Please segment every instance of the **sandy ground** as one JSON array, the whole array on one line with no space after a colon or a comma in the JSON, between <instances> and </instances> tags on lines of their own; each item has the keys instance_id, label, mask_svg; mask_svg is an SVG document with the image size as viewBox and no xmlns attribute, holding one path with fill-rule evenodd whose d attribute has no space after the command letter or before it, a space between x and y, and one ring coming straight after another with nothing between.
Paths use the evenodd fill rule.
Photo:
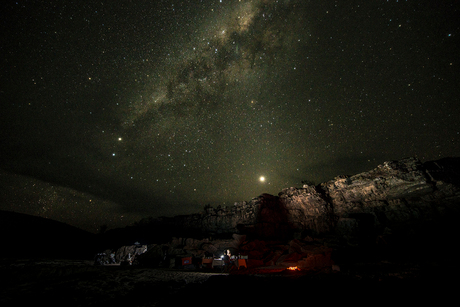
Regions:
<instances>
[{"instance_id":1,"label":"sandy ground","mask_svg":"<svg viewBox=\"0 0 460 307\"><path fill-rule=\"evenodd\" d=\"M265 269L242 271L229 274L217 272L202 272L135 267L105 266L94 266L91 261L70 261L66 260L40 261L0 261L0 306L17 306L21 304L51 306L187 306L192 304L226 306L248 306L261 305L270 306L296 304L301 300L306 304L317 303L324 305L349 301L369 303L380 301L407 303L423 302L428 298L435 298L438 303L448 299L459 290L448 288L456 285L446 280L450 273L427 273L416 267L401 267L383 263L374 268L368 265L346 272L323 271L293 272Z\"/></svg>"},{"instance_id":2,"label":"sandy ground","mask_svg":"<svg viewBox=\"0 0 460 307\"><path fill-rule=\"evenodd\" d=\"M18 304L27 302L42 303L55 306L118 306L122 305L133 306L152 306L163 305L168 299L191 285L201 285L213 276L224 275L219 272L197 272L144 268L112 266L94 266L91 261L71 261L56 260L52 261L16 261L0 265L1 282L0 301L0 306L18 306Z\"/></svg>"}]
</instances>

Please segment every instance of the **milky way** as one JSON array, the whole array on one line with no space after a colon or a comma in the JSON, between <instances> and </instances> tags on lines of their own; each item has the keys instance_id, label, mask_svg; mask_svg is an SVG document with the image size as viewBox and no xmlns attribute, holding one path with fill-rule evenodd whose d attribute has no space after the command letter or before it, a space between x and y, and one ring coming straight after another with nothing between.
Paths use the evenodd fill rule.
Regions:
<instances>
[{"instance_id":1,"label":"milky way","mask_svg":"<svg viewBox=\"0 0 460 307\"><path fill-rule=\"evenodd\" d=\"M2 209L34 214L62 220L89 229L95 229L102 224L121 226L147 216L184 214L199 211L206 204L231 206L235 201L249 200L263 193L277 194L283 188L301 185L302 181L321 183L341 174L353 174L371 169L385 161L415 156L424 161L459 155L459 52L458 3L449 0L436 5L426 1L301 1L290 0L204 1L86 1L58 4L29 1L19 1L2 5L5 16L1 29L6 39L2 47L1 131Z\"/></svg>"},{"instance_id":2,"label":"milky way","mask_svg":"<svg viewBox=\"0 0 460 307\"><path fill-rule=\"evenodd\" d=\"M299 64L300 49L309 37L302 18L296 18L295 5L250 3L235 4L225 10L216 10L217 18L205 23L195 31L194 39L176 47L177 56L161 64L160 73L154 76L152 81L146 81L140 92L134 92L132 105L123 120L121 133L131 142L126 152L142 160L156 159L155 170L143 170L155 176L161 168L161 175L154 179L173 193L177 191L212 201L235 198L238 194L251 198L251 193L257 193L257 179L263 172L276 177L275 164L283 159L283 151L278 145L283 143L283 137L289 138L289 126L281 123L283 108L288 108L289 104L280 105L280 98L275 97L285 95L281 89L283 80L294 74ZM210 196L202 195L209 192L211 186L215 194ZM287 19L294 21L284 26ZM209 188L202 189L204 181ZM147 69L146 74L155 74ZM126 172L132 165L130 160ZM187 196L179 194L180 199Z\"/></svg>"}]
</instances>

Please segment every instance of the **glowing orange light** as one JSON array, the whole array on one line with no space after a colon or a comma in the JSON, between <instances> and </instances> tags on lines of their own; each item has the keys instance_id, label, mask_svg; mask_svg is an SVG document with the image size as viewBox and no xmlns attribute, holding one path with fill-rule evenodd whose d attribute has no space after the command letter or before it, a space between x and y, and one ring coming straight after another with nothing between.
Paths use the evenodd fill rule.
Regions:
<instances>
[{"instance_id":1,"label":"glowing orange light","mask_svg":"<svg viewBox=\"0 0 460 307\"><path fill-rule=\"evenodd\" d=\"M295 271L300 269L297 268L299 267L288 267L287 270Z\"/></svg>"}]
</instances>

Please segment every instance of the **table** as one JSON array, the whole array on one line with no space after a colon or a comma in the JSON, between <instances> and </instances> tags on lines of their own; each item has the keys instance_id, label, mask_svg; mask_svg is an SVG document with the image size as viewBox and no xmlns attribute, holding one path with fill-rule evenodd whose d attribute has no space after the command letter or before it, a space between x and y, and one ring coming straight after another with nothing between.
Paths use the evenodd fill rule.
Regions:
<instances>
[{"instance_id":1,"label":"table","mask_svg":"<svg viewBox=\"0 0 460 307\"><path fill-rule=\"evenodd\" d=\"M224 265L224 261L221 259L213 259L212 264L212 266L213 268L217 266L222 266Z\"/></svg>"}]
</instances>

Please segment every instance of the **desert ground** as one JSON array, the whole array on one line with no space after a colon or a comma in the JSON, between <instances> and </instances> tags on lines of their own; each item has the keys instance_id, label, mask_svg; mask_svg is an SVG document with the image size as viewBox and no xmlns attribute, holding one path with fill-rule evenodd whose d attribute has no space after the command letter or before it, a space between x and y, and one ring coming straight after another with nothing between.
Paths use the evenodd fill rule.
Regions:
<instances>
[{"instance_id":1,"label":"desert ground","mask_svg":"<svg viewBox=\"0 0 460 307\"><path fill-rule=\"evenodd\" d=\"M313 271L288 271L277 268L263 268L225 273L218 271L199 271L164 269L129 266L94 266L92 261L60 260L3 260L0 265L1 281L0 306L16 306L32 302L49 306L181 306L192 304L199 304L209 306L250 306L254 304L272 306L276 302L281 305L294 304L300 299L304 303L318 303L327 304L348 301L360 302L395 301L412 302L434 299L439 302L449 299L457 290L450 288L457 281L447 282L448 273L442 273L439 267L424 268L419 265L406 265L386 263L356 266L352 269Z\"/></svg>"},{"instance_id":2,"label":"desert ground","mask_svg":"<svg viewBox=\"0 0 460 307\"><path fill-rule=\"evenodd\" d=\"M4 261L1 267L1 278L2 282L0 296L0 306L16 306L21 303L30 302L67 306L118 306L126 304L126 306L155 306L181 291L188 285L201 285L211 277L223 274L219 272L197 272L148 268L113 266L94 266L93 261L55 260L32 261L28 260L16 260L14 261Z\"/></svg>"}]
</instances>

